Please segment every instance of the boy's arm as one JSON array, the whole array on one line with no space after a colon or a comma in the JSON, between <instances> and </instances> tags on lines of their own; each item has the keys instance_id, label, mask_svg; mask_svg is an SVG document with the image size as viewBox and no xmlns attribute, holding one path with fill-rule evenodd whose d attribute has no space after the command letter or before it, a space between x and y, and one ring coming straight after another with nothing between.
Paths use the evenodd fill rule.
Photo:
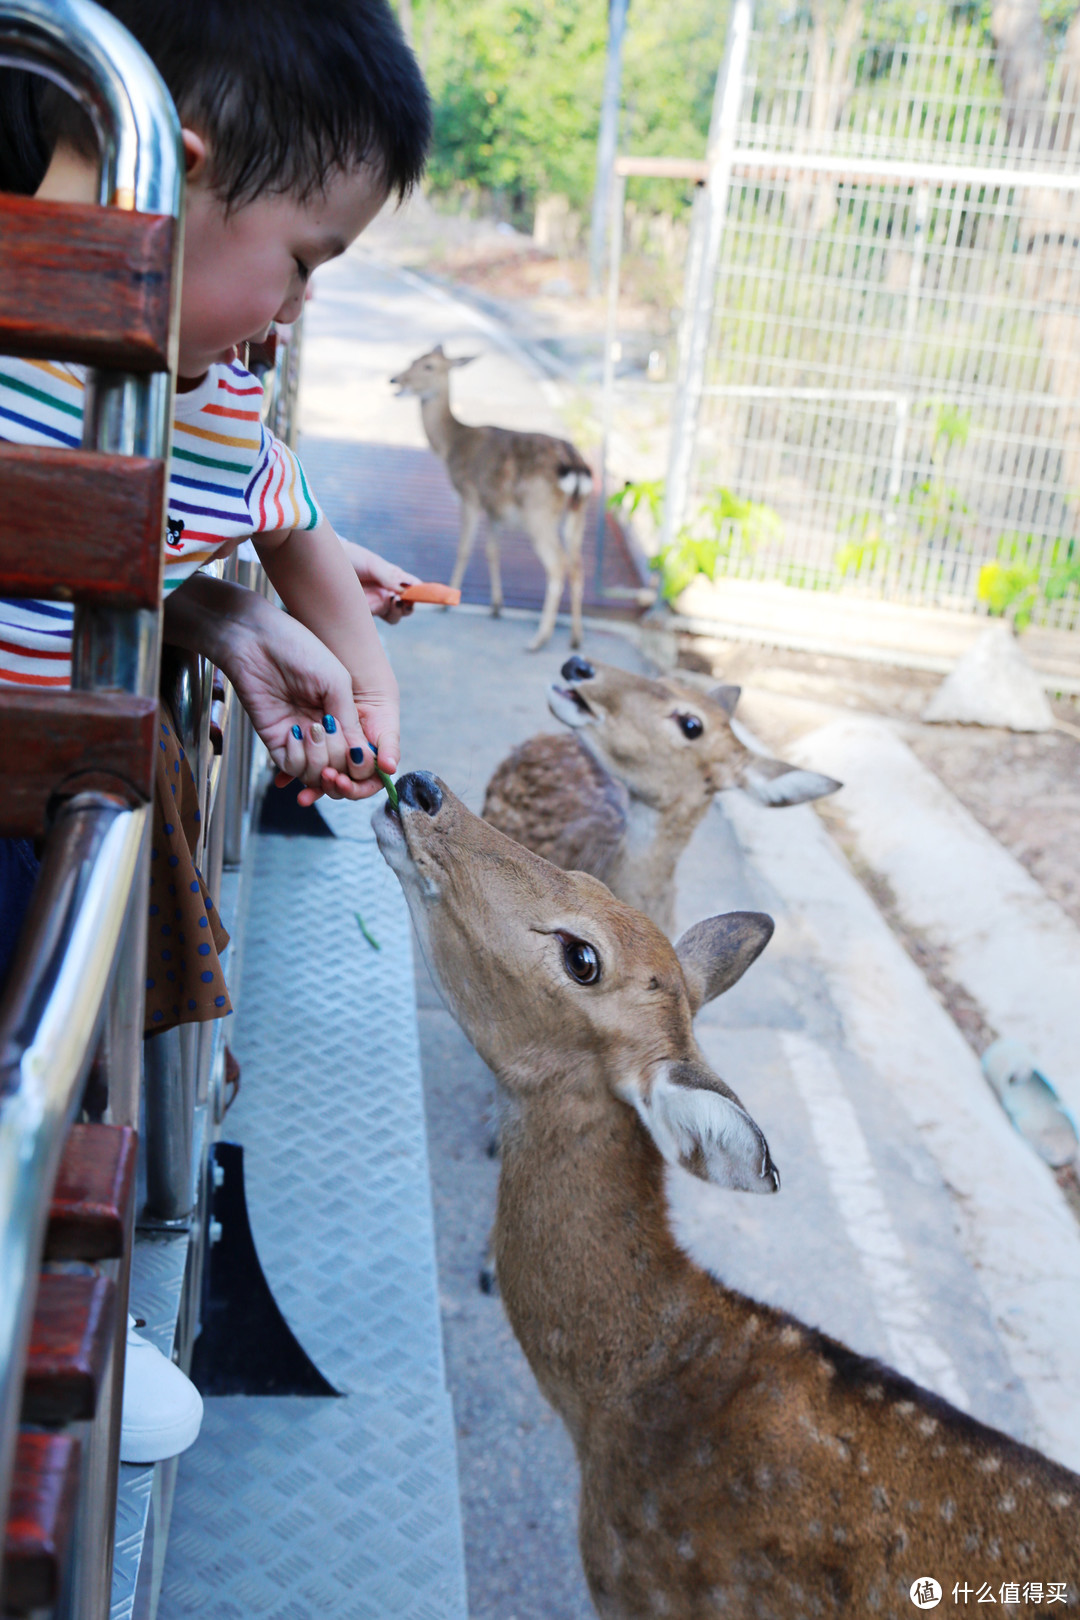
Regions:
<instances>
[{"instance_id":1,"label":"boy's arm","mask_svg":"<svg viewBox=\"0 0 1080 1620\"><path fill-rule=\"evenodd\" d=\"M413 612L413 603L401 601L400 592L407 585L420 583L418 577L357 543L342 539L342 544L363 587L368 604L373 616L381 618L390 625Z\"/></svg>"},{"instance_id":2,"label":"boy's arm","mask_svg":"<svg viewBox=\"0 0 1080 1620\"><path fill-rule=\"evenodd\" d=\"M353 681L354 715L338 717L350 750L367 740L378 747L380 767L393 774L400 760L400 721L397 683L381 645L359 580L341 540L325 517L314 529L281 531L253 536L254 544L270 580L289 612L305 624L346 667ZM350 762L349 774L364 779L374 772L370 748L363 748L362 762Z\"/></svg>"}]
</instances>

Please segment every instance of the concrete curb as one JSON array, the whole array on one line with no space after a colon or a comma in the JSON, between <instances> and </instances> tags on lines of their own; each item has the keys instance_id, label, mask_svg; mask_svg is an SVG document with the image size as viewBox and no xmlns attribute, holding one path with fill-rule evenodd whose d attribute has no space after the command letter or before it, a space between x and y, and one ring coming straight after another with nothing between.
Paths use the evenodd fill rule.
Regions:
<instances>
[{"instance_id":1,"label":"concrete curb","mask_svg":"<svg viewBox=\"0 0 1080 1620\"><path fill-rule=\"evenodd\" d=\"M1018 1137L989 1092L972 1052L841 856L819 818L807 806L772 815L732 793L724 807L744 853L790 908L789 926L798 930L797 949L815 956L844 1024L846 1042L908 1113L937 1164L952 1198L957 1238L979 1280L1003 1348L1028 1394L1038 1427L1032 1441L1070 1467L1080 1467L1080 1366L1075 1349L1080 1340L1080 1233L1051 1174Z\"/></svg>"},{"instance_id":2,"label":"concrete curb","mask_svg":"<svg viewBox=\"0 0 1080 1620\"><path fill-rule=\"evenodd\" d=\"M836 776L846 785L836 807L844 814L862 856L893 888L904 919L945 955L949 974L974 997L997 1034L1026 1043L1073 1112L1080 1111L1080 931L1017 860L983 827L887 724L867 718L841 719L803 737L790 752L801 763Z\"/></svg>"}]
</instances>

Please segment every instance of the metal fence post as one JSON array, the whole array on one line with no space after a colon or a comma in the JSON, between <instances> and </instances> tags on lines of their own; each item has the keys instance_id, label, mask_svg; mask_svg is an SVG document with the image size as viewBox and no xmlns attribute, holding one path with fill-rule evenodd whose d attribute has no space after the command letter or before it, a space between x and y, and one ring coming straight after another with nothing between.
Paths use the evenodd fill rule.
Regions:
<instances>
[{"instance_id":1,"label":"metal fence post","mask_svg":"<svg viewBox=\"0 0 1080 1620\"><path fill-rule=\"evenodd\" d=\"M687 265L661 540L663 546L671 544L685 521L707 359L720 249L724 227L753 16L752 0L735 0L722 64L717 80L707 149L708 181L694 208Z\"/></svg>"},{"instance_id":2,"label":"metal fence post","mask_svg":"<svg viewBox=\"0 0 1080 1620\"><path fill-rule=\"evenodd\" d=\"M603 571L607 516L607 461L613 414L615 354L617 340L619 291L626 194L626 176L616 169L612 176L609 203L609 268L603 375L599 494L597 517L595 556L595 591L598 598L603 597Z\"/></svg>"}]
</instances>

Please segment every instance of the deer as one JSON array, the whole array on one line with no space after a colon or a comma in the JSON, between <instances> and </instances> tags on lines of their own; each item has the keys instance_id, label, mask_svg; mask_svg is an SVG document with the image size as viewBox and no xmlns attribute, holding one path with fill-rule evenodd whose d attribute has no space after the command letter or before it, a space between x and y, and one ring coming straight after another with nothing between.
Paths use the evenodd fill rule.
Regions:
<instances>
[{"instance_id":1,"label":"deer","mask_svg":"<svg viewBox=\"0 0 1080 1620\"><path fill-rule=\"evenodd\" d=\"M601 1620L744 1620L911 1615L914 1589L1004 1580L1054 1582L1071 1605L1080 1601L1080 1476L792 1316L727 1287L679 1246L668 1210L668 1178L688 1174L730 1190L776 1195L780 1181L763 1132L738 1097L707 1064L692 1034L694 1012L737 981L769 941L770 918L738 912L699 922L675 944L591 875L561 870L472 814L438 777L415 771L397 780L398 805L375 812L374 834L405 895L423 953L448 1007L498 1081L504 1119L495 1238L504 1309L541 1390L567 1427L580 1464L579 1545L588 1587Z\"/></svg>"},{"instance_id":2,"label":"deer","mask_svg":"<svg viewBox=\"0 0 1080 1620\"><path fill-rule=\"evenodd\" d=\"M551 638L565 580L570 577L571 647L582 642L583 550L587 499L594 479L587 463L571 442L548 435L489 426L469 426L454 417L450 402L450 372L475 360L477 356L449 358L440 345L415 359L405 371L390 379L400 395L419 397L424 430L433 451L442 460L461 503L459 540L450 586L460 589L483 513L489 518L485 544L490 580L491 613L498 618L503 608L499 525L515 517L524 529L545 571L546 586L539 627L527 650L536 652Z\"/></svg>"},{"instance_id":3,"label":"deer","mask_svg":"<svg viewBox=\"0 0 1080 1620\"><path fill-rule=\"evenodd\" d=\"M794 805L837 792L839 781L751 751L731 727L740 687L721 684L706 694L675 678L652 679L575 655L561 665L562 682L548 687L548 708L569 730L560 735L538 734L514 750L496 769L487 786L482 814L489 823L562 868L586 871L603 880L620 899L649 916L669 937L674 927L675 871L686 845L718 792L741 786L767 807Z\"/></svg>"}]
</instances>

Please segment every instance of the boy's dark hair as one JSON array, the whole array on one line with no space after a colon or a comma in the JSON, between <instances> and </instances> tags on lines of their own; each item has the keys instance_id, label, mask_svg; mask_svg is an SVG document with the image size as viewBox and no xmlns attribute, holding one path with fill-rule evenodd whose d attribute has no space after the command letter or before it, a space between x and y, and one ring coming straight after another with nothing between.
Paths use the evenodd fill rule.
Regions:
<instances>
[{"instance_id":1,"label":"boy's dark hair","mask_svg":"<svg viewBox=\"0 0 1080 1620\"><path fill-rule=\"evenodd\" d=\"M431 125L430 101L419 68L387 0L103 0L104 6L128 28L156 64L175 101L183 123L204 135L210 148L213 186L229 209L267 193L290 193L302 199L317 193L336 170L369 162L381 175L388 191L403 199L422 175ZM61 139L89 155L94 151L87 120L73 101L40 79L37 97L42 142L48 151Z\"/></svg>"}]
</instances>

